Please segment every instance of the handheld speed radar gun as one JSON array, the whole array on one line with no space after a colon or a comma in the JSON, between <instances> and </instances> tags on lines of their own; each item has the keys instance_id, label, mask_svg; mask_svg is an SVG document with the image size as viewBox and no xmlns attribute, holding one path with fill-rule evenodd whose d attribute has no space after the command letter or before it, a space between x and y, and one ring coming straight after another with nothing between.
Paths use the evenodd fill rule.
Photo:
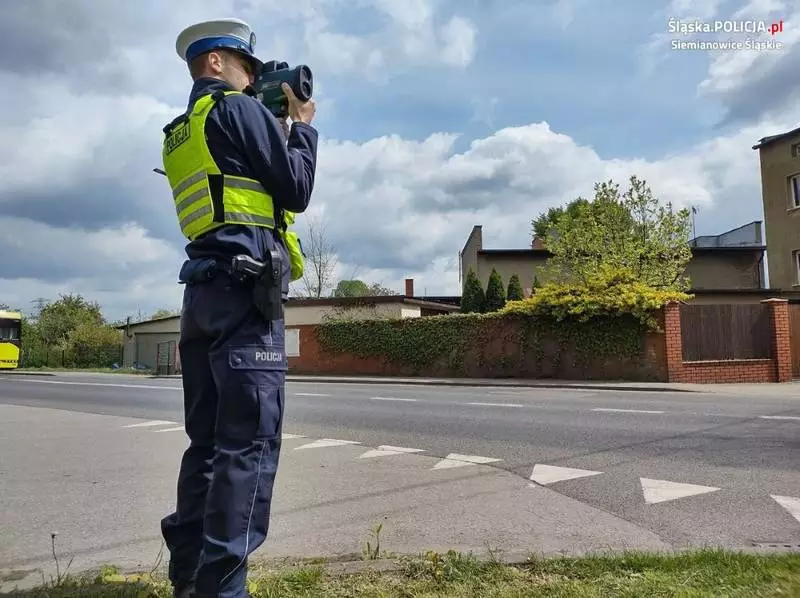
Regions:
<instances>
[{"instance_id":1,"label":"handheld speed radar gun","mask_svg":"<svg viewBox=\"0 0 800 598\"><path fill-rule=\"evenodd\" d=\"M246 89L245 93L254 97L262 103L277 118L286 118L288 114L288 100L281 87L284 82L289 84L296 97L301 101L306 102L312 98L313 90L313 77L311 69L306 65L299 65L291 69L287 62L281 62L273 60L263 64L262 68L254 80L254 84ZM154 172L166 176L165 172L159 168L153 168Z\"/></svg>"},{"instance_id":2,"label":"handheld speed radar gun","mask_svg":"<svg viewBox=\"0 0 800 598\"><path fill-rule=\"evenodd\" d=\"M281 87L283 83L288 83L296 97L301 101L305 102L311 99L313 91L313 76L310 68L305 65L299 65L293 68L289 67L288 63L272 60L264 64L262 69L256 77L252 87L254 96L269 109L276 118L285 118L288 114L288 100Z\"/></svg>"}]
</instances>

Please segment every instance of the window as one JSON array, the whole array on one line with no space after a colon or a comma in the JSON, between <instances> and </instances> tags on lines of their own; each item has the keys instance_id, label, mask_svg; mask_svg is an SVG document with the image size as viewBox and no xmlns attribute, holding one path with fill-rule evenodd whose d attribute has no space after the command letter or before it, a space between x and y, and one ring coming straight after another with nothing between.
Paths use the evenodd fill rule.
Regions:
<instances>
[{"instance_id":1,"label":"window","mask_svg":"<svg viewBox=\"0 0 800 598\"><path fill-rule=\"evenodd\" d=\"M793 176L789 178L789 188L790 208L796 208L800 207L800 174Z\"/></svg>"},{"instance_id":2,"label":"window","mask_svg":"<svg viewBox=\"0 0 800 598\"><path fill-rule=\"evenodd\" d=\"M17 328L13 327L0 327L0 340L18 340Z\"/></svg>"},{"instance_id":3,"label":"window","mask_svg":"<svg viewBox=\"0 0 800 598\"><path fill-rule=\"evenodd\" d=\"M796 250L792 252L792 258L794 271L795 285L800 285L800 250Z\"/></svg>"}]
</instances>

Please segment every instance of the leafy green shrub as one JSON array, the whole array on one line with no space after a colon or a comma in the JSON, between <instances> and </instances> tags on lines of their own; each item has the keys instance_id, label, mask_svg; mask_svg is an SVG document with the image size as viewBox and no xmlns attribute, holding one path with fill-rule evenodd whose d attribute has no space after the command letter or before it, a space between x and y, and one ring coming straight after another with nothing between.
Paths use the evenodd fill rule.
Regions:
<instances>
[{"instance_id":1,"label":"leafy green shrub","mask_svg":"<svg viewBox=\"0 0 800 598\"><path fill-rule=\"evenodd\" d=\"M508 302L500 313L550 318L558 322L570 320L580 323L585 323L595 318L619 317L627 315L633 316L644 328L652 330L658 328L654 313L670 301L688 301L692 295L676 291L655 289L638 280L629 270L603 268L599 274L591 278L586 284L578 283L559 284L549 283L541 287L530 298L519 301Z\"/></svg>"}]
</instances>

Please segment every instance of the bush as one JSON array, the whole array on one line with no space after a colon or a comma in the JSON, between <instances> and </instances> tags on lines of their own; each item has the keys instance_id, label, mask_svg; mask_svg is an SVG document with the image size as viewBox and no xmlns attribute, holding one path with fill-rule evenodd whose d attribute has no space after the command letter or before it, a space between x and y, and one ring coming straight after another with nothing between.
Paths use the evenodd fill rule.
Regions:
<instances>
[{"instance_id":1,"label":"bush","mask_svg":"<svg viewBox=\"0 0 800 598\"><path fill-rule=\"evenodd\" d=\"M493 267L488 283L485 298L485 312L494 312L499 310L506 304L506 298L502 280L498 272Z\"/></svg>"},{"instance_id":2,"label":"bush","mask_svg":"<svg viewBox=\"0 0 800 598\"><path fill-rule=\"evenodd\" d=\"M541 287L530 298L519 301L508 302L501 313L551 318L558 322L569 320L584 324L594 318L633 316L645 329L654 330L659 327L653 313L671 301L688 301L693 296L680 292L655 289L641 282L629 271L606 268L598 275L589 280L586 284L561 284L549 283Z\"/></svg>"},{"instance_id":3,"label":"bush","mask_svg":"<svg viewBox=\"0 0 800 598\"><path fill-rule=\"evenodd\" d=\"M120 361L122 348L122 338L120 332L111 326L107 325L99 325L81 324L69 333L68 352L70 359L64 366L69 367L87 368L96 367L110 367L115 362Z\"/></svg>"}]
</instances>

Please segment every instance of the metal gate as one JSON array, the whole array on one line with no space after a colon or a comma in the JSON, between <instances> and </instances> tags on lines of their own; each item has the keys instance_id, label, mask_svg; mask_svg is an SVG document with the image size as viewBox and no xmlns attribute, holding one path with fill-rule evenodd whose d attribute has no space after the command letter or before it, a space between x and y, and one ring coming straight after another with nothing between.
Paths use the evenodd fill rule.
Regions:
<instances>
[{"instance_id":1,"label":"metal gate","mask_svg":"<svg viewBox=\"0 0 800 598\"><path fill-rule=\"evenodd\" d=\"M157 354L156 375L173 375L177 373L176 352L177 346L176 341L165 341L157 344Z\"/></svg>"},{"instance_id":2,"label":"metal gate","mask_svg":"<svg viewBox=\"0 0 800 598\"><path fill-rule=\"evenodd\" d=\"M792 365L792 374L794 378L800 378L800 304L789 304L789 314L790 338Z\"/></svg>"}]
</instances>

